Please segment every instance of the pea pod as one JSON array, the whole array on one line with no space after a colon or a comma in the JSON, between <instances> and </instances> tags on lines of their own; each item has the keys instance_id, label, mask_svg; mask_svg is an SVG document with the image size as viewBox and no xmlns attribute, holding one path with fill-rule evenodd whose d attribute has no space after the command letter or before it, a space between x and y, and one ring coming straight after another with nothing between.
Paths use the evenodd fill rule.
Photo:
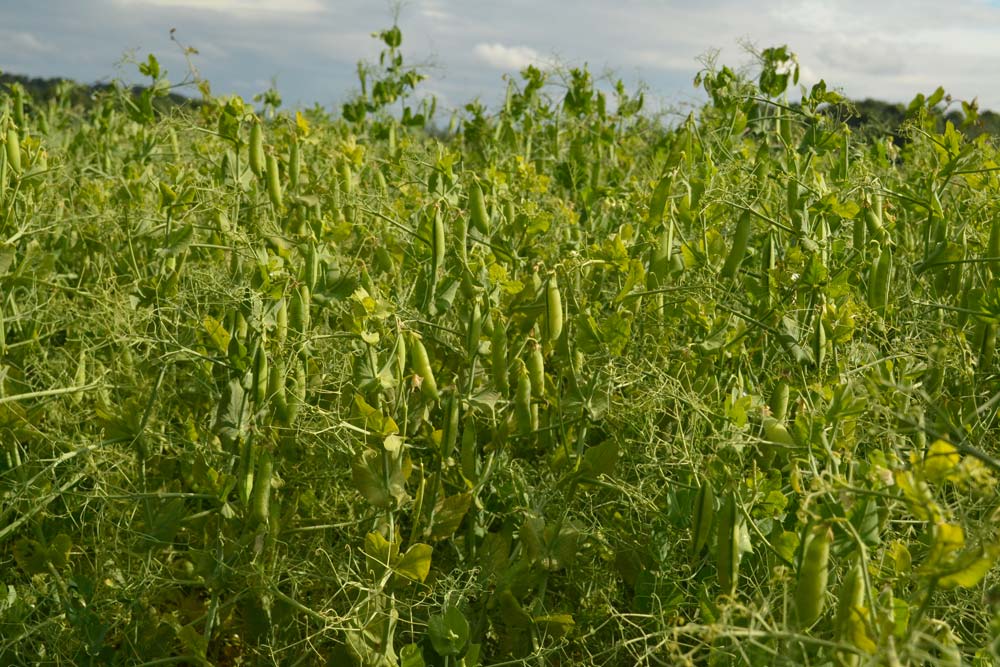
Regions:
<instances>
[{"instance_id":1,"label":"pea pod","mask_svg":"<svg viewBox=\"0 0 1000 667\"><path fill-rule=\"evenodd\" d=\"M529 376L528 370L522 360L515 359L515 371L517 382L514 400L515 416L519 432L523 435L528 435L533 432L531 408L532 383Z\"/></svg>"},{"instance_id":2,"label":"pea pod","mask_svg":"<svg viewBox=\"0 0 1000 667\"><path fill-rule=\"evenodd\" d=\"M274 339L279 346L285 343L287 335L289 321L287 301L282 297L278 303L277 309L275 313L275 332Z\"/></svg>"},{"instance_id":3,"label":"pea pod","mask_svg":"<svg viewBox=\"0 0 1000 667\"><path fill-rule=\"evenodd\" d=\"M254 390L253 397L256 406L259 408L263 406L267 397L267 389L269 377L269 365L265 345L258 345L254 362L253 381Z\"/></svg>"},{"instance_id":4,"label":"pea pod","mask_svg":"<svg viewBox=\"0 0 1000 667\"><path fill-rule=\"evenodd\" d=\"M15 177L20 175L22 169L21 154L18 134L13 126L9 126L6 133L5 148L6 158L10 169Z\"/></svg>"},{"instance_id":5,"label":"pea pod","mask_svg":"<svg viewBox=\"0 0 1000 667\"><path fill-rule=\"evenodd\" d=\"M788 383L783 380L778 380L775 385L768 403L772 417L779 422L783 422L786 418L790 392Z\"/></svg>"},{"instance_id":6,"label":"pea pod","mask_svg":"<svg viewBox=\"0 0 1000 667\"><path fill-rule=\"evenodd\" d=\"M455 391L449 393L445 401L445 423L442 430L441 445L441 452L442 460L446 460L454 452L458 439L460 405L461 401Z\"/></svg>"},{"instance_id":7,"label":"pea pod","mask_svg":"<svg viewBox=\"0 0 1000 667\"><path fill-rule=\"evenodd\" d=\"M259 453L252 492L251 503L251 521L254 525L265 524L269 521L270 513L270 500L272 484L273 464L273 457L270 451L264 450Z\"/></svg>"},{"instance_id":8,"label":"pea pod","mask_svg":"<svg viewBox=\"0 0 1000 667\"><path fill-rule=\"evenodd\" d=\"M268 399L277 419L283 423L288 423L288 406L286 398L285 377L285 362L281 357L277 357L271 365L269 370L267 387Z\"/></svg>"},{"instance_id":9,"label":"pea pod","mask_svg":"<svg viewBox=\"0 0 1000 667\"><path fill-rule=\"evenodd\" d=\"M433 219L432 228L432 275L435 282L439 273L444 264L445 254L445 232L440 207L436 207Z\"/></svg>"},{"instance_id":10,"label":"pea pod","mask_svg":"<svg viewBox=\"0 0 1000 667\"><path fill-rule=\"evenodd\" d=\"M482 330L482 316L478 300L473 302L472 308L470 310L468 322L466 330L466 352L470 360L478 355L479 345Z\"/></svg>"},{"instance_id":11,"label":"pea pod","mask_svg":"<svg viewBox=\"0 0 1000 667\"><path fill-rule=\"evenodd\" d=\"M858 646L858 639L865 643L871 643L867 638L865 604L865 580L862 560L858 558L845 576L839 591L837 609L833 626L835 638ZM860 656L853 652L840 651L836 656L838 665L842 667L856 667L860 662Z\"/></svg>"},{"instance_id":12,"label":"pea pod","mask_svg":"<svg viewBox=\"0 0 1000 667\"><path fill-rule=\"evenodd\" d=\"M257 460L259 457L256 446L251 438L247 438L242 441L237 476L237 491L241 502L245 508L249 508L251 503Z\"/></svg>"},{"instance_id":13,"label":"pea pod","mask_svg":"<svg viewBox=\"0 0 1000 667\"><path fill-rule=\"evenodd\" d=\"M821 524L809 531L803 546L795 598L796 610L799 623L803 627L811 626L820 618L825 605L825 597L828 579L828 570L830 547L832 533L828 525Z\"/></svg>"},{"instance_id":14,"label":"pea pod","mask_svg":"<svg viewBox=\"0 0 1000 667\"><path fill-rule=\"evenodd\" d=\"M263 134L262 127L260 121L255 117L251 123L248 152L249 154L249 163L251 170L258 178L262 176L264 169L264 157Z\"/></svg>"},{"instance_id":15,"label":"pea pod","mask_svg":"<svg viewBox=\"0 0 1000 667\"><path fill-rule=\"evenodd\" d=\"M979 373L985 373L991 370L995 356L997 344L997 324L992 322L981 323L982 328L983 326L982 341L977 366Z\"/></svg>"},{"instance_id":16,"label":"pea pod","mask_svg":"<svg viewBox=\"0 0 1000 667\"><path fill-rule=\"evenodd\" d=\"M563 312L562 297L555 272L553 273L548 280L546 287L546 330L548 339L550 344L554 344L559 338L562 332L563 326Z\"/></svg>"},{"instance_id":17,"label":"pea pod","mask_svg":"<svg viewBox=\"0 0 1000 667\"><path fill-rule=\"evenodd\" d=\"M468 266L468 242L467 238L468 232L468 221L467 217L461 215L457 217L455 228L456 232L456 243L458 251L458 255L461 265L464 267Z\"/></svg>"},{"instance_id":18,"label":"pea pod","mask_svg":"<svg viewBox=\"0 0 1000 667\"><path fill-rule=\"evenodd\" d=\"M414 373L421 378L420 383L420 388L421 392L426 399L435 401L439 400L440 396L431 366L427 351L421 339L414 334L410 344L411 364Z\"/></svg>"},{"instance_id":19,"label":"pea pod","mask_svg":"<svg viewBox=\"0 0 1000 667\"><path fill-rule=\"evenodd\" d=\"M694 514L692 520L692 556L697 556L706 546L715 517L715 492L710 480L706 479L699 488L695 498L694 507Z\"/></svg>"},{"instance_id":20,"label":"pea pod","mask_svg":"<svg viewBox=\"0 0 1000 667\"><path fill-rule=\"evenodd\" d=\"M474 481L478 481L479 464L477 446L477 437L475 420L474 416L471 412L466 414L463 424L461 442L461 464L462 474L467 480Z\"/></svg>"},{"instance_id":21,"label":"pea pod","mask_svg":"<svg viewBox=\"0 0 1000 667\"><path fill-rule=\"evenodd\" d=\"M297 337L302 337L309 331L310 320L311 294L308 285L302 283L293 293L288 311L288 325L291 332Z\"/></svg>"},{"instance_id":22,"label":"pea pod","mask_svg":"<svg viewBox=\"0 0 1000 667\"><path fill-rule=\"evenodd\" d=\"M477 182L473 182L469 190L468 201L469 199L469 220L473 227L480 233L484 235L489 235L489 218L486 207L484 196L481 188Z\"/></svg>"},{"instance_id":23,"label":"pea pod","mask_svg":"<svg viewBox=\"0 0 1000 667\"><path fill-rule=\"evenodd\" d=\"M812 338L814 358L817 368L821 369L824 363L826 352L826 333L823 322L822 313L823 311L821 307L815 313L813 319L813 334Z\"/></svg>"},{"instance_id":24,"label":"pea pod","mask_svg":"<svg viewBox=\"0 0 1000 667\"><path fill-rule=\"evenodd\" d=\"M502 315L498 311L493 314L493 329L491 337L491 353L492 361L491 368L494 385L501 395L507 395L510 390L508 376L507 339L505 326Z\"/></svg>"},{"instance_id":25,"label":"pea pod","mask_svg":"<svg viewBox=\"0 0 1000 667\"><path fill-rule=\"evenodd\" d=\"M877 312L883 315L889 299L889 289L892 270L892 250L886 245L881 251L872 266L868 293L869 305Z\"/></svg>"},{"instance_id":26,"label":"pea pod","mask_svg":"<svg viewBox=\"0 0 1000 667\"><path fill-rule=\"evenodd\" d=\"M319 258L315 241L311 240L308 243L305 256L305 264L302 277L304 283L310 291L315 291L320 271L319 264Z\"/></svg>"},{"instance_id":27,"label":"pea pod","mask_svg":"<svg viewBox=\"0 0 1000 667\"><path fill-rule=\"evenodd\" d=\"M729 491L723 499L718 519L717 550L717 570L719 583L723 594L730 596L734 594L738 584L739 568L739 547L741 526L738 519L735 494Z\"/></svg>"},{"instance_id":28,"label":"pea pod","mask_svg":"<svg viewBox=\"0 0 1000 667\"><path fill-rule=\"evenodd\" d=\"M653 289L661 288L665 286L670 269L673 240L673 222L671 221L665 226L656 242L651 246L649 261L649 272L647 276L647 289Z\"/></svg>"},{"instance_id":29,"label":"pea pod","mask_svg":"<svg viewBox=\"0 0 1000 667\"><path fill-rule=\"evenodd\" d=\"M542 399L544 394L545 384L545 379L544 358L540 344L533 340L529 340L529 352L527 366L532 389L532 396L536 399Z\"/></svg>"},{"instance_id":30,"label":"pea pod","mask_svg":"<svg viewBox=\"0 0 1000 667\"><path fill-rule=\"evenodd\" d=\"M720 274L720 278L731 278L735 276L746 254L749 242L752 227L751 223L752 219L749 211L744 211L737 224L736 230L733 239L733 243Z\"/></svg>"},{"instance_id":31,"label":"pea pod","mask_svg":"<svg viewBox=\"0 0 1000 667\"><path fill-rule=\"evenodd\" d=\"M650 201L647 222L651 228L655 228L661 221L666 207L673 181L674 173L672 172L661 177L654 189L654 191Z\"/></svg>"},{"instance_id":32,"label":"pea pod","mask_svg":"<svg viewBox=\"0 0 1000 667\"><path fill-rule=\"evenodd\" d=\"M268 154L265 159L266 181L266 187L269 198L275 209L281 209L283 204L281 187L279 177L279 172L277 159L273 154Z\"/></svg>"},{"instance_id":33,"label":"pea pod","mask_svg":"<svg viewBox=\"0 0 1000 667\"><path fill-rule=\"evenodd\" d=\"M293 137L290 145L289 152L288 174L290 187L293 191L298 189L300 170L300 157L299 144L297 138Z\"/></svg>"},{"instance_id":34,"label":"pea pod","mask_svg":"<svg viewBox=\"0 0 1000 667\"><path fill-rule=\"evenodd\" d=\"M778 119L779 134L783 142L786 147L792 147L791 118L788 113L781 113Z\"/></svg>"},{"instance_id":35,"label":"pea pod","mask_svg":"<svg viewBox=\"0 0 1000 667\"><path fill-rule=\"evenodd\" d=\"M993 276L1000 277L1000 215L997 215L992 222L987 247L987 256L990 260L988 265Z\"/></svg>"},{"instance_id":36,"label":"pea pod","mask_svg":"<svg viewBox=\"0 0 1000 667\"><path fill-rule=\"evenodd\" d=\"M854 249L859 253L863 253L865 249L867 241L867 233L866 224L862 217L856 217L853 222L853 229L852 240Z\"/></svg>"},{"instance_id":37,"label":"pea pod","mask_svg":"<svg viewBox=\"0 0 1000 667\"><path fill-rule=\"evenodd\" d=\"M293 372L288 379L288 389L286 392L286 408L285 421L288 426L292 425L296 419L301 406L305 401L307 383L306 366L305 361L300 358L295 361Z\"/></svg>"}]
</instances>

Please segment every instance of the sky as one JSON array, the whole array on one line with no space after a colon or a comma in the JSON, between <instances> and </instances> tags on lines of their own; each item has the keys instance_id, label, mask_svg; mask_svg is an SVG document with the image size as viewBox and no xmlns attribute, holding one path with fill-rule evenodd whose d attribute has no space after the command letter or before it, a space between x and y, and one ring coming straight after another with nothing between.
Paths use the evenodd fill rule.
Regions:
<instances>
[{"instance_id":1,"label":"sky","mask_svg":"<svg viewBox=\"0 0 1000 667\"><path fill-rule=\"evenodd\" d=\"M691 82L707 58L737 69L752 64L747 45L759 50L785 44L798 55L804 85L820 80L855 99L871 97L907 103L917 93L930 93L940 85L957 100L978 97L980 107L1000 110L1000 0L699 0L407 0L395 5L385 0L0 0L0 71L43 77L69 77L85 83L115 79L140 81L134 62L154 53L174 84L184 80L189 68L181 48L170 37L171 28L180 44L197 50L191 61L216 94L238 94L248 99L275 84L286 106L338 105L357 91L356 62L377 59L381 44L371 34L392 25L395 7L403 37L402 51L407 64L417 66L428 76L419 89L438 98L441 109L455 109L474 99L493 105L503 97L505 74L515 75L526 65L588 66L596 75L623 79L631 89L641 80L648 88L647 99L660 108L698 104L703 98Z\"/></svg>"}]
</instances>

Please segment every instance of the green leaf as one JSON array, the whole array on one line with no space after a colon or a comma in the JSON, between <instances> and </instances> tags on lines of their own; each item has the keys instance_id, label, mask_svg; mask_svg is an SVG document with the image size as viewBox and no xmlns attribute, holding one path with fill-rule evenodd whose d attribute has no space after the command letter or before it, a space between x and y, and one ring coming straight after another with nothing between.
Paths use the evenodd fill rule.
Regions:
<instances>
[{"instance_id":1,"label":"green leaf","mask_svg":"<svg viewBox=\"0 0 1000 667\"><path fill-rule=\"evenodd\" d=\"M399 653L400 661L400 667L425 667L426 665L423 657L421 645L414 643L403 646Z\"/></svg>"},{"instance_id":2,"label":"green leaf","mask_svg":"<svg viewBox=\"0 0 1000 667\"><path fill-rule=\"evenodd\" d=\"M592 477L602 474L612 475L619 456L619 446L617 441L612 438L598 445L590 448L585 451L580 467L579 472Z\"/></svg>"},{"instance_id":3,"label":"green leaf","mask_svg":"<svg viewBox=\"0 0 1000 667\"><path fill-rule=\"evenodd\" d=\"M456 606L448 606L443 614L431 617L428 623L428 636L435 651L442 657L460 656L469 641L469 624L462 612Z\"/></svg>"},{"instance_id":4,"label":"green leaf","mask_svg":"<svg viewBox=\"0 0 1000 667\"><path fill-rule=\"evenodd\" d=\"M441 499L435 506L432 520L431 537L440 540L452 536L459 527L470 506L472 499L472 493L461 493Z\"/></svg>"},{"instance_id":5,"label":"green leaf","mask_svg":"<svg viewBox=\"0 0 1000 667\"><path fill-rule=\"evenodd\" d=\"M43 573L47 571L48 556L46 550L38 541L26 538L21 538L13 546L13 554L15 561L22 570L30 575Z\"/></svg>"},{"instance_id":6,"label":"green leaf","mask_svg":"<svg viewBox=\"0 0 1000 667\"><path fill-rule=\"evenodd\" d=\"M64 533L60 533L48 544L48 558L57 569L65 568L69 562L69 556L72 549L72 541L70 537Z\"/></svg>"}]
</instances>

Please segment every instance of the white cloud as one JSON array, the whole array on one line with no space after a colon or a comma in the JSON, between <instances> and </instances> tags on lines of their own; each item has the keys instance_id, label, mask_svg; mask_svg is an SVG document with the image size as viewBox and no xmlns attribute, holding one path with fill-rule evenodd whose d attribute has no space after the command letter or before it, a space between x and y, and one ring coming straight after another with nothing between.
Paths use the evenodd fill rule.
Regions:
<instances>
[{"instance_id":1,"label":"white cloud","mask_svg":"<svg viewBox=\"0 0 1000 667\"><path fill-rule=\"evenodd\" d=\"M500 43L477 43L472 51L483 62L497 69L508 70L519 70L532 64L538 63L541 59L537 51L529 47L523 46L506 46Z\"/></svg>"},{"instance_id":2,"label":"white cloud","mask_svg":"<svg viewBox=\"0 0 1000 667\"><path fill-rule=\"evenodd\" d=\"M115 0L118 4L130 6L141 6L172 9L192 9L231 14L238 16L253 17L261 14L282 15L295 15L320 13L325 11L323 3L319 0L284 0L277 2L270 0Z\"/></svg>"}]
</instances>

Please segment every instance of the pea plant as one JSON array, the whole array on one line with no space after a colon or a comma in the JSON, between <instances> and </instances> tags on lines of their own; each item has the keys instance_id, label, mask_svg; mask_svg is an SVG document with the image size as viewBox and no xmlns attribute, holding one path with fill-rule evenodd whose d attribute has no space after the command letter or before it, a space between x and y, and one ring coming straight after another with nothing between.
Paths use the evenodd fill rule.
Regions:
<instances>
[{"instance_id":1,"label":"pea plant","mask_svg":"<svg viewBox=\"0 0 1000 667\"><path fill-rule=\"evenodd\" d=\"M318 664L392 667L506 665L1000 665L1000 525L997 328L1000 321L1000 185L996 139L972 138L934 112L951 101L942 90L917 97L896 137L856 138L850 102L824 82L800 88L797 58L783 46L762 51L755 77L712 65L696 76L707 103L677 119L644 111L643 93L579 70L525 68L495 111L473 102L456 113L449 132L430 131L434 102L411 102L422 75L403 66L400 29L377 33L385 48L378 65L360 65L361 93L334 117L321 108L285 111L275 90L262 97L264 109L238 97L211 97L181 108L153 104L170 85L153 56L141 66L155 84L137 100L112 89L87 104L33 99L18 85L0 92L0 655L3 664Z\"/></svg>"}]
</instances>

